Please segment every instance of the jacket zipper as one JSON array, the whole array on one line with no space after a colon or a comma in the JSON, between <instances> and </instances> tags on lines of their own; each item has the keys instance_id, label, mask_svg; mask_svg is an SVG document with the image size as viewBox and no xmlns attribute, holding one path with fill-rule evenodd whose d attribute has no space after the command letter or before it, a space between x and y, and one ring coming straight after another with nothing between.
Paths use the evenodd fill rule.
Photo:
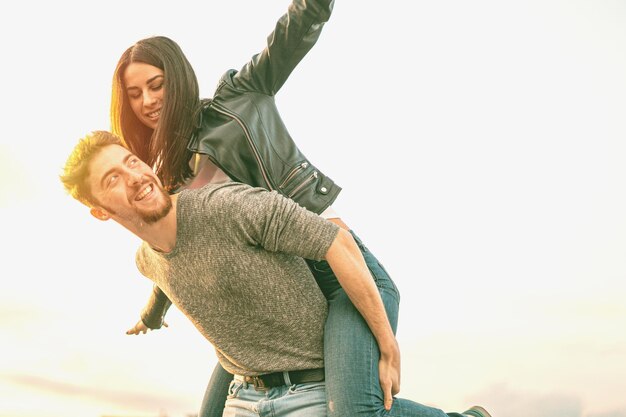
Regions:
<instances>
[{"instance_id":1,"label":"jacket zipper","mask_svg":"<svg viewBox=\"0 0 626 417\"><path fill-rule=\"evenodd\" d=\"M279 188L281 188L285 186L298 172L308 167L308 162L303 162L293 169L286 178L280 185Z\"/></svg>"},{"instance_id":2,"label":"jacket zipper","mask_svg":"<svg viewBox=\"0 0 626 417\"><path fill-rule=\"evenodd\" d=\"M250 147L253 151L254 155L264 179L270 191L274 190L270 182L269 178L265 169L258 151L255 146L252 140L248 130L242 121L238 117L214 103L213 102L213 107L216 111L234 119L241 127L244 132Z\"/></svg>"},{"instance_id":3,"label":"jacket zipper","mask_svg":"<svg viewBox=\"0 0 626 417\"><path fill-rule=\"evenodd\" d=\"M306 185L310 182L318 177L318 175L317 171L314 171L311 176L307 178L294 189L288 196L290 198L303 188Z\"/></svg>"}]
</instances>

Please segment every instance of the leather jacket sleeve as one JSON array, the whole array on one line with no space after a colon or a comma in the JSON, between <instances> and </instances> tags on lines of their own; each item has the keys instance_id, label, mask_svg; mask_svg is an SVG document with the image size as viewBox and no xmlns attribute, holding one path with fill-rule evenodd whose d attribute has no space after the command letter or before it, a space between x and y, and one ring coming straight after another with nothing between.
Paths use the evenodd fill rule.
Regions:
<instances>
[{"instance_id":1,"label":"leather jacket sleeve","mask_svg":"<svg viewBox=\"0 0 626 417\"><path fill-rule=\"evenodd\" d=\"M153 290L147 304L141 312L141 319L146 326L151 329L158 329L162 327L165 315L172 303L162 290L157 285L153 285Z\"/></svg>"},{"instance_id":2,"label":"leather jacket sleeve","mask_svg":"<svg viewBox=\"0 0 626 417\"><path fill-rule=\"evenodd\" d=\"M334 4L334 0L294 0L289 7L287 12L279 19L273 32L268 36L266 48L251 59L232 79L235 88L243 90L260 92L272 96L279 90L295 67L312 47L320 36L324 23L328 21Z\"/></svg>"}]
</instances>

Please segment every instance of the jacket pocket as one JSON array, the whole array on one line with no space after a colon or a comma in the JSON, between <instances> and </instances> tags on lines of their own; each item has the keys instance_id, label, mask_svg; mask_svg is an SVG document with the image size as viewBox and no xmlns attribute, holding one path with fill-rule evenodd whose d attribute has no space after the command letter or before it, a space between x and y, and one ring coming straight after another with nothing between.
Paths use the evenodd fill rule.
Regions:
<instances>
[{"instance_id":1,"label":"jacket pocket","mask_svg":"<svg viewBox=\"0 0 626 417\"><path fill-rule=\"evenodd\" d=\"M300 175L310 164L305 161L300 163L293 168L289 172L281 182L279 186L279 188L283 189L285 187L296 178L297 178L299 173Z\"/></svg>"},{"instance_id":2,"label":"jacket pocket","mask_svg":"<svg viewBox=\"0 0 626 417\"><path fill-rule=\"evenodd\" d=\"M293 198L297 193L316 180L317 180L318 176L318 172L317 171L313 171L310 175L305 178L302 182L298 183L296 187L291 191L287 194L289 198Z\"/></svg>"},{"instance_id":3,"label":"jacket pocket","mask_svg":"<svg viewBox=\"0 0 626 417\"><path fill-rule=\"evenodd\" d=\"M307 161L302 161L292 168L280 183L279 190L282 194L290 198L297 194L308 186L318 178L318 173L312 165Z\"/></svg>"}]
</instances>

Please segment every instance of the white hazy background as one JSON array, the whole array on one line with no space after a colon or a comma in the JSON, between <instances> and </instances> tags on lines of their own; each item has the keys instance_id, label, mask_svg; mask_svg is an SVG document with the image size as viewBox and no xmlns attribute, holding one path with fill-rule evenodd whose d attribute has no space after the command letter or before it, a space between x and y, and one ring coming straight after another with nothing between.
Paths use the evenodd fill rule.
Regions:
<instances>
[{"instance_id":1,"label":"white hazy background","mask_svg":"<svg viewBox=\"0 0 626 417\"><path fill-rule=\"evenodd\" d=\"M479 402L497 417L626 417L626 78L626 2L615 0L536 0L358 1L340 0L317 45L296 69L276 98L286 124L304 153L345 189L334 206L386 266L402 292L398 338L403 355L401 396L453 412ZM108 129L111 77L122 50L143 37L165 34L179 42L197 72L203 96L210 97L223 71L240 67L259 49L290 2L286 0L176 1L148 0L95 2L26 0L5 3L0 14L1 63L0 208L1 261L0 318L0 417L186 416L197 411L215 359L212 348L174 307L167 316L170 328L132 337L123 332L135 323L152 287L149 281L138 274L133 263L137 239L113 222L101 223L90 217L86 208L65 195L57 176L76 140L91 130Z\"/></svg>"}]
</instances>

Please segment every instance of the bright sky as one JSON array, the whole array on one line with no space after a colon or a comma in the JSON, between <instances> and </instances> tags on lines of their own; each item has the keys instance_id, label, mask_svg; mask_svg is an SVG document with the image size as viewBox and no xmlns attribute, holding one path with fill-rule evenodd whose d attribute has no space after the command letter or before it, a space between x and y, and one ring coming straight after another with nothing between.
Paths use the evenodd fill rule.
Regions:
<instances>
[{"instance_id":1,"label":"bright sky","mask_svg":"<svg viewBox=\"0 0 626 417\"><path fill-rule=\"evenodd\" d=\"M398 338L403 355L402 396L452 411L480 402L498 417L626 417L626 331L626 3L618 0L441 1L373 2L339 0L318 44L300 65L277 97L284 120L304 153L345 189L334 206L390 271L402 293ZM122 51L140 38L161 33L179 42L198 74L203 96L209 96L225 69L241 67L261 47L289 0L209 2L148 0L95 2L33 0L6 4L0 18L3 133L0 137L0 229L2 233L2 286L0 300L0 417L186 416L197 411L215 359L212 348L175 308L167 315L170 328L131 338L123 333L136 322L152 285L134 269L135 238L116 224L96 222L85 208L65 195L56 176L77 139L92 130L107 129L111 74Z\"/></svg>"}]
</instances>

